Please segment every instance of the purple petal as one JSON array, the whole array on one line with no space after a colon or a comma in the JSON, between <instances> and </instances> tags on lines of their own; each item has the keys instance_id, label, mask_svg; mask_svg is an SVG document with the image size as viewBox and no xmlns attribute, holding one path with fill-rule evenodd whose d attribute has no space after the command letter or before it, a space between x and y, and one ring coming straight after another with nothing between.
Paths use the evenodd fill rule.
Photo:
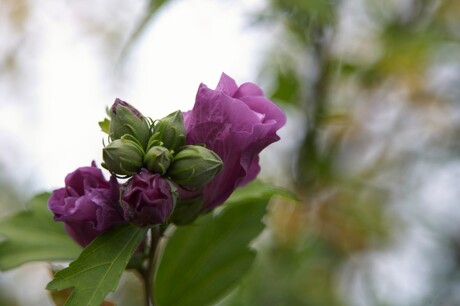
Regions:
<instances>
[{"instance_id":1,"label":"purple petal","mask_svg":"<svg viewBox=\"0 0 460 306\"><path fill-rule=\"evenodd\" d=\"M222 73L221 77L218 84L216 88L216 91L221 91L230 96L233 96L238 89L238 87L234 79L233 79L224 73Z\"/></svg>"}]
</instances>

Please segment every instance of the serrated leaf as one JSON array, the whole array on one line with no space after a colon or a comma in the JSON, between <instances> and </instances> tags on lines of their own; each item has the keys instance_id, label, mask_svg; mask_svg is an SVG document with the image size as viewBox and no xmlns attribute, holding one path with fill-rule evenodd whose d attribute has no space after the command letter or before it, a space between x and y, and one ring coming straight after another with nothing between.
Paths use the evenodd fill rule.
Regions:
<instances>
[{"instance_id":1,"label":"serrated leaf","mask_svg":"<svg viewBox=\"0 0 460 306\"><path fill-rule=\"evenodd\" d=\"M160 306L171 306L208 305L216 301L234 288L251 266L255 258L255 251L249 248L251 241L260 234L265 227L261 220L265 213L267 204L276 190L259 184L253 184L236 193L229 200L222 211L216 215L209 214L201 217L193 224L176 228L170 237L166 240L163 251L159 258L154 285L155 299Z\"/></svg>"},{"instance_id":2,"label":"serrated leaf","mask_svg":"<svg viewBox=\"0 0 460 306\"><path fill-rule=\"evenodd\" d=\"M76 258L81 251L81 249L70 237L65 230L63 223L54 221L53 214L47 209L47 203L50 193L42 193L31 199L28 204L29 209L18 213L13 216L0 221L0 235L7 240L0 242L0 270L7 270L31 261L40 261L71 260Z\"/></svg>"},{"instance_id":3,"label":"serrated leaf","mask_svg":"<svg viewBox=\"0 0 460 306\"><path fill-rule=\"evenodd\" d=\"M72 292L65 305L70 306L99 306L109 292L114 291L116 288L122 273L125 269L132 255L145 236L148 228L139 228L129 224L125 224L114 229L97 238L85 248L77 260L71 263L69 267L56 273L54 280L49 283L47 287L48 290L62 290L68 288L73 288Z\"/></svg>"},{"instance_id":4,"label":"serrated leaf","mask_svg":"<svg viewBox=\"0 0 460 306\"><path fill-rule=\"evenodd\" d=\"M72 291L72 289L63 289L65 290L57 291L52 291L51 293L51 297L55 306L61 306L65 305L66 302L70 295ZM115 302L105 300L107 301L103 301L101 305L99 306L116 306Z\"/></svg>"}]
</instances>

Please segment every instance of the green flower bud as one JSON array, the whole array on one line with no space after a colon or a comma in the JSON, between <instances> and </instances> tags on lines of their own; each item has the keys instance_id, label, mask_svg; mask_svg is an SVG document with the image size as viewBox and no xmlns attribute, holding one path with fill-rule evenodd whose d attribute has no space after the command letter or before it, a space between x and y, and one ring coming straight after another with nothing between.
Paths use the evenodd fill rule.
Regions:
<instances>
[{"instance_id":1,"label":"green flower bud","mask_svg":"<svg viewBox=\"0 0 460 306\"><path fill-rule=\"evenodd\" d=\"M110 172L121 175L131 175L134 173L139 171L143 164L144 153L143 150L137 142L133 138L126 135L121 138L113 141L105 147L103 149L103 157L104 163L101 165L110 171Z\"/></svg>"},{"instance_id":2,"label":"green flower bud","mask_svg":"<svg viewBox=\"0 0 460 306\"><path fill-rule=\"evenodd\" d=\"M110 116L111 118L109 128L109 134L112 140L116 140L119 139L125 135L132 135L141 145L144 149L146 147L150 136L150 127L146 118L142 116L138 110L122 100L117 99L110 110Z\"/></svg>"},{"instance_id":3,"label":"green flower bud","mask_svg":"<svg viewBox=\"0 0 460 306\"><path fill-rule=\"evenodd\" d=\"M181 111L176 111L161 119L156 123L153 129L153 134L149 141L148 147L151 147L155 142L159 142L165 147L172 151L176 151L185 145L186 131L185 129L183 116Z\"/></svg>"},{"instance_id":4,"label":"green flower bud","mask_svg":"<svg viewBox=\"0 0 460 306\"><path fill-rule=\"evenodd\" d=\"M168 170L168 174L174 182L180 185L190 187L199 187L204 185L211 181L220 171L222 169L223 163L217 154L212 151L201 146L191 145L187 145L174 156L173 163Z\"/></svg>"},{"instance_id":5,"label":"green flower bud","mask_svg":"<svg viewBox=\"0 0 460 306\"><path fill-rule=\"evenodd\" d=\"M169 167L173 158L172 155L167 148L160 146L154 146L149 149L145 156L144 161L146 167L150 172L157 173L164 175Z\"/></svg>"},{"instance_id":6,"label":"green flower bud","mask_svg":"<svg viewBox=\"0 0 460 306\"><path fill-rule=\"evenodd\" d=\"M202 197L198 197L184 200L180 199L177 200L175 208L170 218L171 222L177 225L183 225L188 224L192 222L199 216L202 205Z\"/></svg>"}]
</instances>

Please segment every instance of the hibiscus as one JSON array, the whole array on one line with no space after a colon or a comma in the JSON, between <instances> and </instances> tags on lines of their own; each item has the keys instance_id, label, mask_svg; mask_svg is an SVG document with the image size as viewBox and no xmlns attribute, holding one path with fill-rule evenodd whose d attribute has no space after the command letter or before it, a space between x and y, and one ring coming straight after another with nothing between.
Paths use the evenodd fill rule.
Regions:
<instances>
[{"instance_id":1,"label":"hibiscus","mask_svg":"<svg viewBox=\"0 0 460 306\"><path fill-rule=\"evenodd\" d=\"M280 139L276 132L286 123L286 118L282 110L271 101L265 97L263 91L254 83L245 83L238 86L234 80L223 73L215 91L203 84L199 86L194 107L191 111L184 113L184 121L186 129L186 144L204 144L206 148L215 152L223 160L223 167L220 173L200 191L191 194L202 198L202 211L208 211L223 203L236 188L243 186L255 179L260 171L259 158L259 153L270 144ZM182 196L189 197L189 193L183 191Z\"/></svg>"},{"instance_id":2,"label":"hibiscus","mask_svg":"<svg viewBox=\"0 0 460 306\"><path fill-rule=\"evenodd\" d=\"M110 229L114 226L125 222L123 218L121 208L118 204L119 188L116 178L112 176L109 181L105 180L101 170L93 162L91 167L80 167L66 176L65 181L65 187L55 190L52 194L48 202L48 207L54 214L54 220L64 222L66 231L79 244L84 247L97 237Z\"/></svg>"}]
</instances>

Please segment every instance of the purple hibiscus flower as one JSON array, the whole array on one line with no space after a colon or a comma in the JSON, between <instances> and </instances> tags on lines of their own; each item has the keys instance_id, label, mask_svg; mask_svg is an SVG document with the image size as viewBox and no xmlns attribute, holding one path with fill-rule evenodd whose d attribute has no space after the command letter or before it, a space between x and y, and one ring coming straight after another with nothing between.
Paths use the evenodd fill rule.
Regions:
<instances>
[{"instance_id":1,"label":"purple hibiscus flower","mask_svg":"<svg viewBox=\"0 0 460 306\"><path fill-rule=\"evenodd\" d=\"M55 190L52 194L48 202L48 207L54 214L54 220L64 222L66 230L73 239L83 247L84 247L97 237L116 225L125 222L122 215L121 208L118 204L119 190L119 185L115 177L111 177L110 181L106 181L100 169L93 162L91 167L81 167L66 176L65 181L65 187Z\"/></svg>"},{"instance_id":2,"label":"purple hibiscus flower","mask_svg":"<svg viewBox=\"0 0 460 306\"><path fill-rule=\"evenodd\" d=\"M134 174L123 189L122 198L122 204L125 219L138 226L144 226L164 223L169 217L174 209L175 199L175 195L170 183L159 175L151 173L144 169L138 174Z\"/></svg>"},{"instance_id":3,"label":"purple hibiscus flower","mask_svg":"<svg viewBox=\"0 0 460 306\"><path fill-rule=\"evenodd\" d=\"M191 111L184 113L184 120L187 133L186 144L202 144L219 155L223 162L223 169L199 194L203 199L202 211L208 211L223 203L236 188L244 185L255 179L260 170L259 161L259 153L270 144L280 139L276 132L286 123L286 118L282 110L264 96L263 91L256 85L252 83L245 83L240 86L231 78L223 73L215 91L202 84L200 85L196 96L196 103Z\"/></svg>"}]
</instances>

